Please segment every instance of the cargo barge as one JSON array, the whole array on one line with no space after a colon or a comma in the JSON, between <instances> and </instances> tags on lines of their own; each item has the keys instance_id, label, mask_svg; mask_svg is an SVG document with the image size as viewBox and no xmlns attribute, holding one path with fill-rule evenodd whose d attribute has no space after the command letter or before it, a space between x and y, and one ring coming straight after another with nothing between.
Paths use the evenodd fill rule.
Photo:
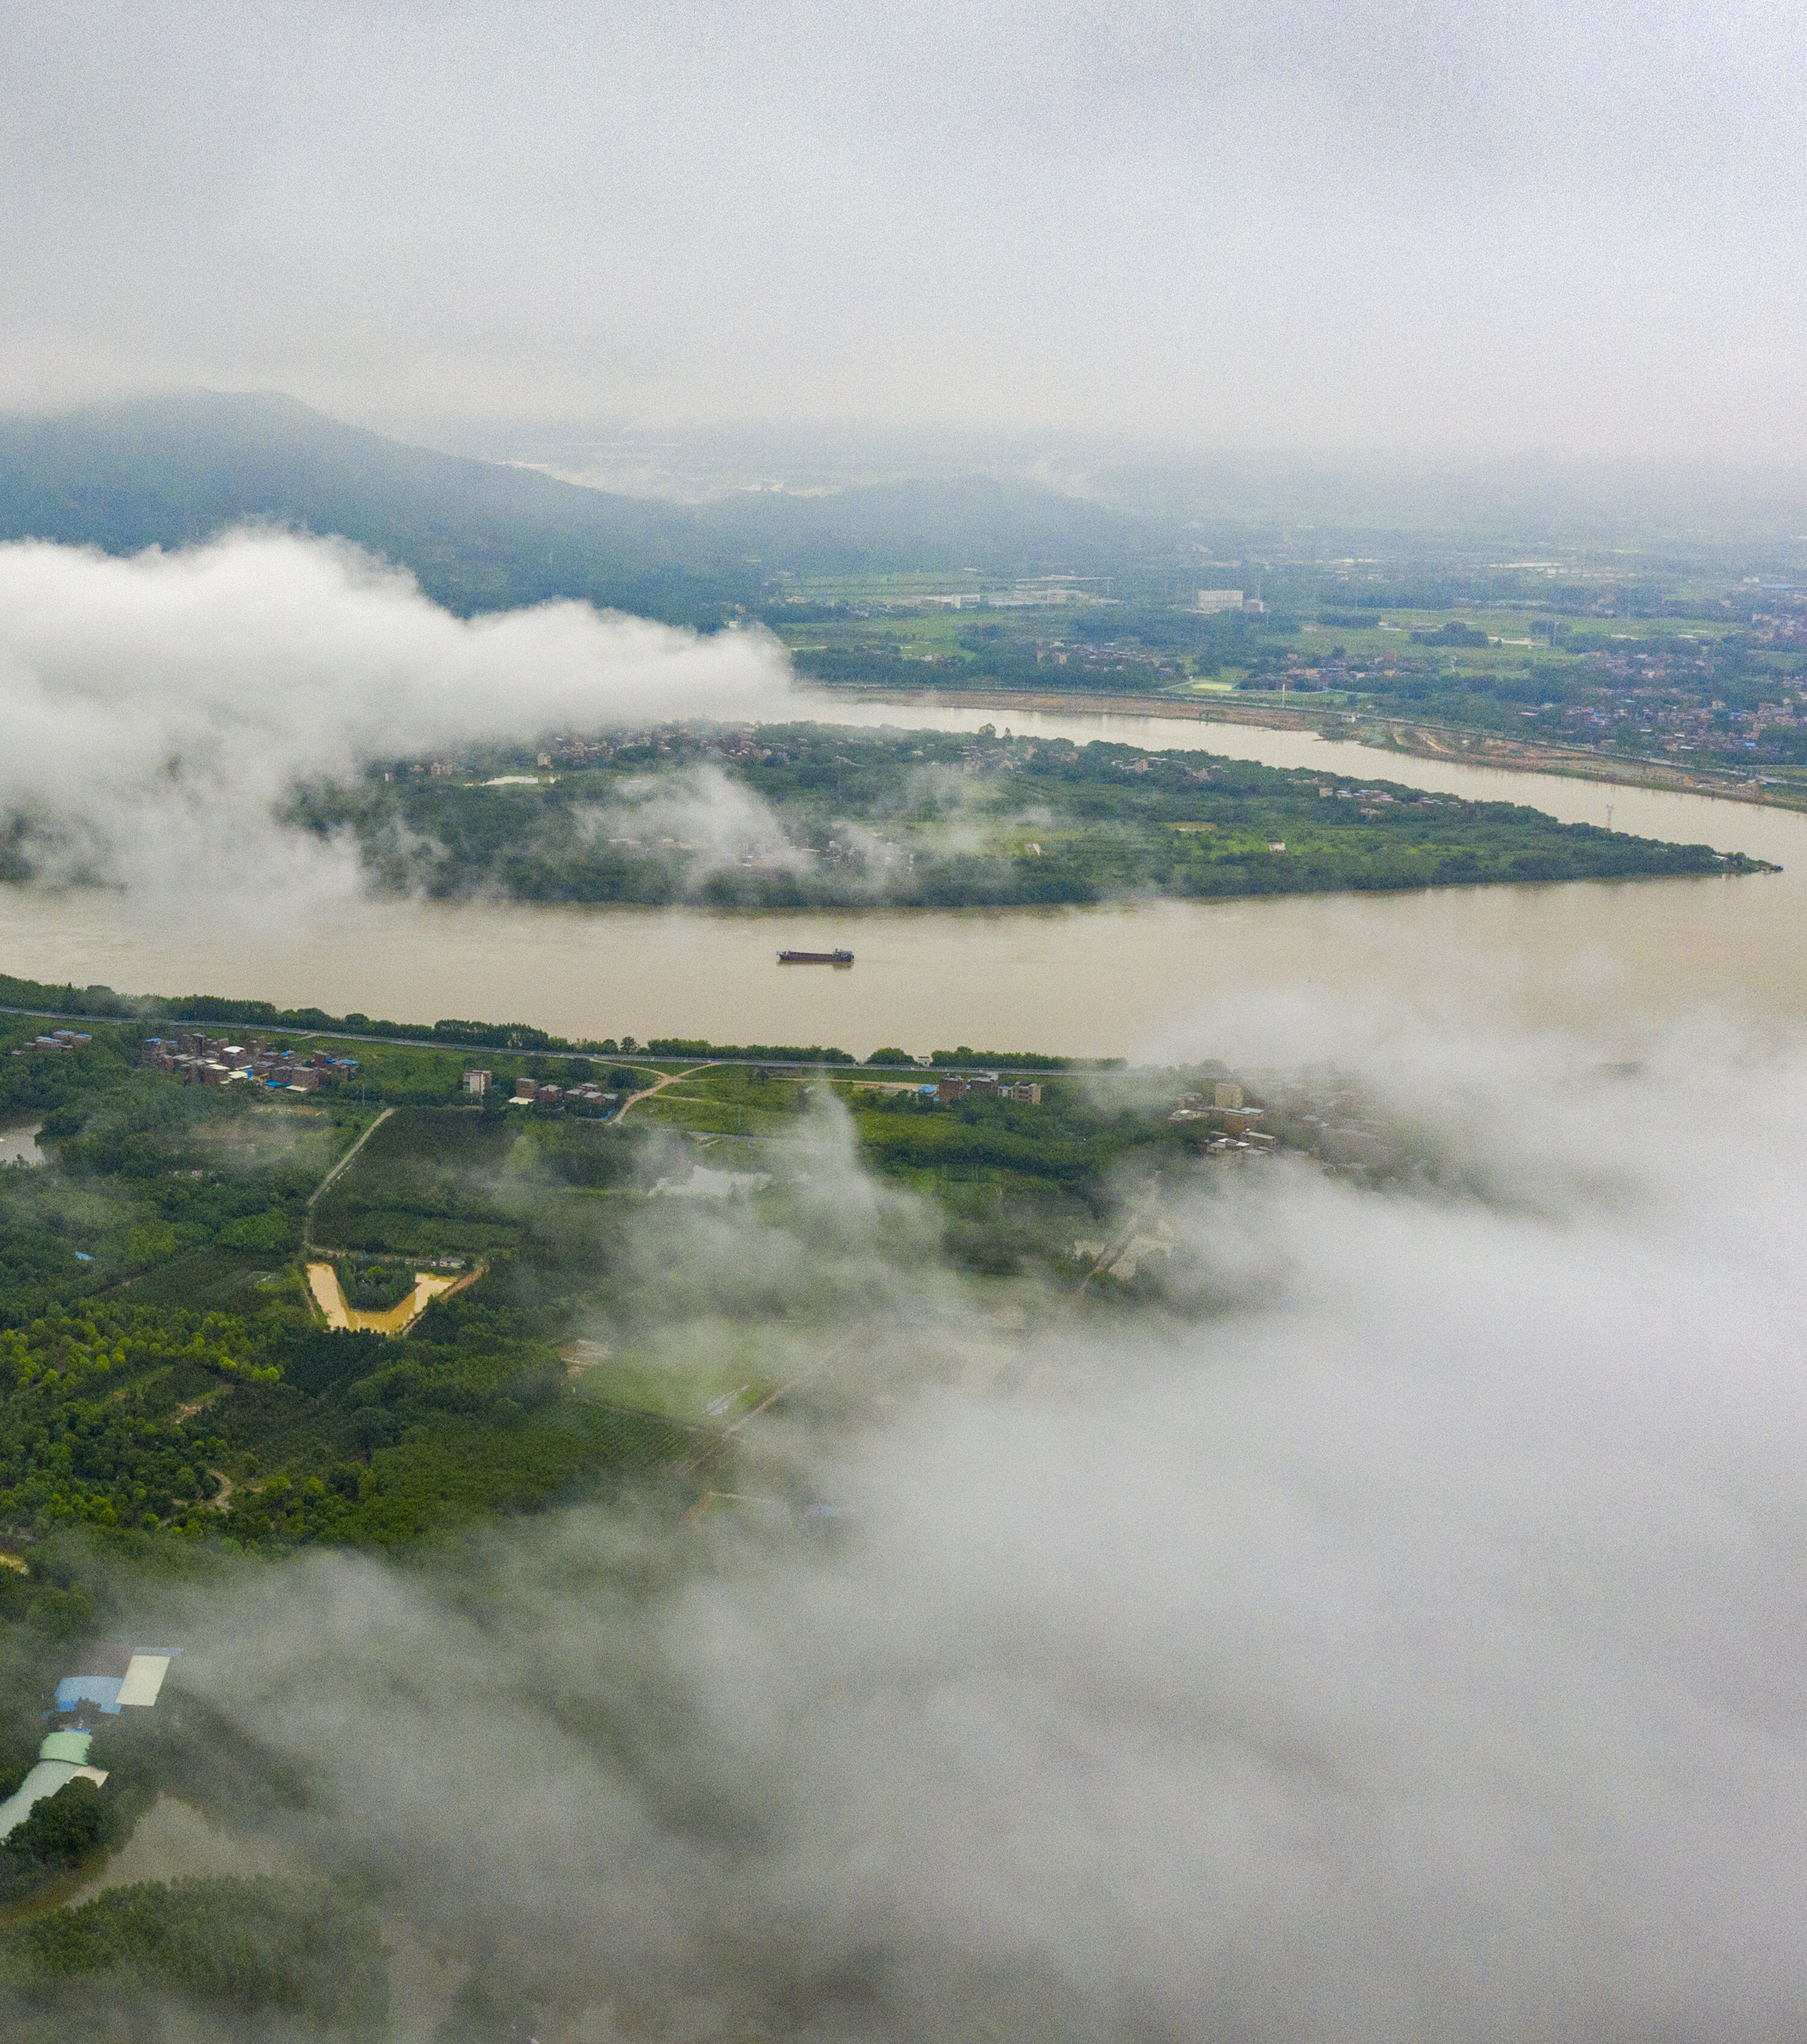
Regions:
<instances>
[{"instance_id":1,"label":"cargo barge","mask_svg":"<svg viewBox=\"0 0 1807 2044\"><path fill-rule=\"evenodd\" d=\"M838 967L849 967L854 962L854 955L850 951L838 949L825 952L781 950L777 953L777 962L781 965L825 965Z\"/></svg>"}]
</instances>

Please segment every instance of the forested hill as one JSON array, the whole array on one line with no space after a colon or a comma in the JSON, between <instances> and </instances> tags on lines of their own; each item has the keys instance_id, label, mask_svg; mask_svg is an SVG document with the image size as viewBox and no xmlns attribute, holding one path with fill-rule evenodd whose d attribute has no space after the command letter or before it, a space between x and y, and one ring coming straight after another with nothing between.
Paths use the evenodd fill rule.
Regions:
<instances>
[{"instance_id":1,"label":"forested hill","mask_svg":"<svg viewBox=\"0 0 1807 2044\"><path fill-rule=\"evenodd\" d=\"M282 395L198 393L0 421L0 539L41 537L121 552L195 544L234 524L255 520L347 538L411 569L435 599L466 613L571 596L655 616L690 620L742 599L747 570L727 563L684 510L572 486L525 468L449 456L340 423Z\"/></svg>"},{"instance_id":2,"label":"forested hill","mask_svg":"<svg viewBox=\"0 0 1807 2044\"><path fill-rule=\"evenodd\" d=\"M194 544L233 524L256 519L319 534L340 534L411 569L435 600L466 613L570 596L674 621L710 625L737 604L753 607L778 573L888 573L973 566L991 574L1108 573L1166 544L1164 528L1029 482L977 477L882 483L810 497L752 491L698 507L650 501L568 483L528 468L445 455L339 422L280 394L193 393L42 416L0 418L0 540L36 536L121 552Z\"/></svg>"}]
</instances>

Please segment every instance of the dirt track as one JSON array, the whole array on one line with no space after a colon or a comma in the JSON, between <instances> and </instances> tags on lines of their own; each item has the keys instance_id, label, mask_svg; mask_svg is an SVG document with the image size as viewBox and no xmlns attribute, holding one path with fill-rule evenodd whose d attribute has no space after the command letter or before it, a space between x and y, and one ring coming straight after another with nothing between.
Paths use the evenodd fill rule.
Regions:
<instances>
[{"instance_id":1,"label":"dirt track","mask_svg":"<svg viewBox=\"0 0 1807 2044\"><path fill-rule=\"evenodd\" d=\"M682 1079L693 1075L696 1072L708 1069L708 1063L698 1064L660 1078L654 1085L628 1095L613 1118L616 1124L624 1118L630 1108L639 1101L652 1096Z\"/></svg>"}]
</instances>

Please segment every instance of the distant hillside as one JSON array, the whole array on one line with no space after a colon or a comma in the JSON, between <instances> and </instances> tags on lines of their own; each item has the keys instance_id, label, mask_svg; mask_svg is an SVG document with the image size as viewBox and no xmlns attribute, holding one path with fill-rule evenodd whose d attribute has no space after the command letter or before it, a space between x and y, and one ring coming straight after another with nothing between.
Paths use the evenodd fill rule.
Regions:
<instances>
[{"instance_id":1,"label":"distant hillside","mask_svg":"<svg viewBox=\"0 0 1807 2044\"><path fill-rule=\"evenodd\" d=\"M944 480L886 482L807 498L773 493L742 494L708 506L699 515L706 529L734 541L736 550L802 573L829 574L919 571L939 572L969 567L992 574L1114 574L1146 555L1169 550L1168 528L1027 482L973 476Z\"/></svg>"},{"instance_id":2,"label":"distant hillside","mask_svg":"<svg viewBox=\"0 0 1807 2044\"><path fill-rule=\"evenodd\" d=\"M736 603L754 607L775 573L876 573L974 567L991 574L1111 573L1159 544L1162 527L1029 484L978 478L880 485L813 498L761 493L693 509L608 494L526 469L434 452L336 421L282 395L198 393L0 421L0 540L37 536L121 552L192 544L247 519L348 538L410 568L435 598L463 613L571 596L673 620L712 624Z\"/></svg>"},{"instance_id":3,"label":"distant hillside","mask_svg":"<svg viewBox=\"0 0 1807 2044\"><path fill-rule=\"evenodd\" d=\"M729 571L688 513L571 486L528 471L432 452L340 423L279 395L196 394L0 421L0 538L44 537L121 552L193 544L233 523L259 518L317 533L341 535L410 567L435 598L462 611L506 607L558 596L581 597L652 615L687 617L743 597L746 571Z\"/></svg>"}]
</instances>

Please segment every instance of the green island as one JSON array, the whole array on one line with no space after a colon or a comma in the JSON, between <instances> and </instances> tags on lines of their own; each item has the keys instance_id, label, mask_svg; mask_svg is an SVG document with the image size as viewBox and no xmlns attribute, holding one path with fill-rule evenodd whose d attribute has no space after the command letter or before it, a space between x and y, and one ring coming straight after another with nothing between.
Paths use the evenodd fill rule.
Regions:
<instances>
[{"instance_id":1,"label":"green island","mask_svg":"<svg viewBox=\"0 0 1807 2044\"><path fill-rule=\"evenodd\" d=\"M633 1513L681 1566L700 1514L754 1509L831 1538L834 1509L760 1422L846 1428L884 1397L886 1322L899 1307L948 1318L950 1385L1023 1372L1048 1317L1210 1311L1210 1289L1164 1215L1168 1201L1287 1166L1376 1178L1425 1168L1411 1131L1390 1127L1335 1082L1260 1085L1215 1064L1152 1072L1042 1054L678 1044L570 1046L520 1026L462 1022L390 1032L218 997L169 1003L9 979L0 982L0 1123L20 1138L0 1187L0 1791L15 1792L33 1768L63 1680L98 1639L177 1636L196 1594L318 1550L385 1550L403 1568L428 1569L485 1527L580 1500ZM354 1879L213 1877L125 1885L60 1907L166 1796L230 1831L306 1808L310 1793L177 1665L157 1708L98 1718L86 1759L106 1779L70 1778L0 1838L0 2003L10 2036L52 2038L90 2018L122 1981L228 2015L282 2015L334 2036L380 2035L386 1999L378 1896ZM419 1273L454 1285L388 1335L327 1326L313 1281L331 1276L355 1306L391 1308ZM808 1243L801 1260L692 1253L728 1229L746 1242ZM997 1349L979 1358L953 1337L977 1305Z\"/></svg>"},{"instance_id":2,"label":"green island","mask_svg":"<svg viewBox=\"0 0 1807 2044\"><path fill-rule=\"evenodd\" d=\"M1194 898L1754 872L1761 863L1701 845L1676 845L1556 819L1519 804L1470 801L1340 773L1276 769L1203 752L1149 752L1115 743L1030 739L986 727L976 736L799 724L754 728L666 727L443 759L379 761L355 785L313 785L293 800L289 820L324 837L348 832L377 885L444 897L499 892L520 899L659 905L690 901L729 909L985 906L1080 904L1145 896Z\"/></svg>"}]
</instances>

